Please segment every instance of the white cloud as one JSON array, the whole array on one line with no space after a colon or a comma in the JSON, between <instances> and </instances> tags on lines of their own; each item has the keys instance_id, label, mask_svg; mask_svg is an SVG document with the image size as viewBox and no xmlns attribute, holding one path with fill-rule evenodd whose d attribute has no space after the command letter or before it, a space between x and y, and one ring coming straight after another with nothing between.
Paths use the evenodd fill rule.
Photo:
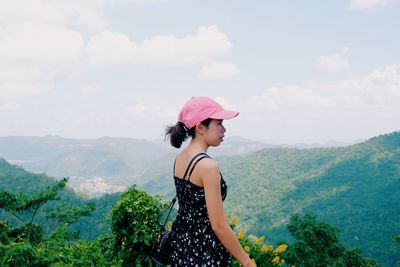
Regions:
<instances>
[{"instance_id":1,"label":"white cloud","mask_svg":"<svg viewBox=\"0 0 400 267\"><path fill-rule=\"evenodd\" d=\"M3 27L8 28L16 29L22 24L24 24L28 22L33 24L40 23L56 24L57 25L63 24L66 22L66 18L64 12L57 7L54 2L38 0L15 0L9 1L3 3L0 10L0 20Z\"/></svg>"},{"instance_id":2,"label":"white cloud","mask_svg":"<svg viewBox=\"0 0 400 267\"><path fill-rule=\"evenodd\" d=\"M286 138L297 138L304 140L317 141L315 136L323 136L327 139L352 141L356 138L372 136L379 134L385 130L390 131L399 130L400 120L398 116L400 112L400 65L393 65L378 69L363 77L349 79L328 85L320 83L310 83L302 85L289 85L266 88L261 95L242 100L238 105L242 121L254 125L259 125L258 131L264 132L266 138L279 136L281 141ZM275 133L271 133L267 129L274 129ZM352 134L354 139L348 139Z\"/></svg>"},{"instance_id":3,"label":"white cloud","mask_svg":"<svg viewBox=\"0 0 400 267\"><path fill-rule=\"evenodd\" d=\"M190 62L192 60L198 62L198 61L202 62L201 57L210 58L214 57L228 54L232 50L232 45L229 40L227 36L222 32L214 25L211 26L200 26L197 31L197 35L191 36L186 37L179 40L178 47L178 52L187 57Z\"/></svg>"},{"instance_id":4,"label":"white cloud","mask_svg":"<svg viewBox=\"0 0 400 267\"><path fill-rule=\"evenodd\" d=\"M391 2L392 4L393 0L351 0L351 4L350 2L351 7L359 9L366 9L370 8L388 6Z\"/></svg>"},{"instance_id":5,"label":"white cloud","mask_svg":"<svg viewBox=\"0 0 400 267\"><path fill-rule=\"evenodd\" d=\"M77 32L58 27L42 24L26 24L20 29L14 33L5 37L0 40L0 58L3 60L7 60L13 62L20 60L25 64L27 60L43 61L68 61L76 59L80 57L83 51L84 43L82 36Z\"/></svg>"},{"instance_id":6,"label":"white cloud","mask_svg":"<svg viewBox=\"0 0 400 267\"><path fill-rule=\"evenodd\" d=\"M86 94L94 94L98 92L99 90L99 86L97 84L93 83L87 83L86 85L85 83L81 89L82 92Z\"/></svg>"},{"instance_id":7,"label":"white cloud","mask_svg":"<svg viewBox=\"0 0 400 267\"><path fill-rule=\"evenodd\" d=\"M162 2L158 0L87 0L83 1L79 0L55 0L51 1L41 0L12 0L2 4L0 11L0 21L7 29L16 29L20 24L29 23L43 23L62 26L66 27L67 23L77 25L91 30L100 31L108 28L109 24L104 15L105 9L120 4L126 5L153 4Z\"/></svg>"},{"instance_id":8,"label":"white cloud","mask_svg":"<svg viewBox=\"0 0 400 267\"><path fill-rule=\"evenodd\" d=\"M169 119L173 117L177 116L177 111L171 108L164 107L159 105L154 105L143 103L138 103L131 106L125 108L123 112L124 116L126 116L131 119L149 120L154 119Z\"/></svg>"},{"instance_id":9,"label":"white cloud","mask_svg":"<svg viewBox=\"0 0 400 267\"><path fill-rule=\"evenodd\" d=\"M220 32L216 26L200 26L195 35L191 35L181 38L176 37L172 35L160 36L155 36L145 40L141 43L137 43L129 39L129 37L123 34L106 31L92 37L86 48L89 59L93 65L97 64L100 66L104 65L126 63L138 63L170 65L192 64L196 64L208 62L217 57L227 55L231 50L232 46L227 37L224 33Z\"/></svg>"},{"instance_id":10,"label":"white cloud","mask_svg":"<svg viewBox=\"0 0 400 267\"><path fill-rule=\"evenodd\" d=\"M211 61L213 58L226 55L231 51L232 46L227 37L223 32L219 31L216 26L200 26L197 30L197 34L180 38L173 36L157 36L144 40L140 47L139 47L141 59L150 63L173 64L196 64Z\"/></svg>"},{"instance_id":11,"label":"white cloud","mask_svg":"<svg viewBox=\"0 0 400 267\"><path fill-rule=\"evenodd\" d=\"M215 96L217 97L210 97L216 100L219 104L223 106L224 109L231 110L236 110L237 108L232 100L225 97Z\"/></svg>"},{"instance_id":12,"label":"white cloud","mask_svg":"<svg viewBox=\"0 0 400 267\"><path fill-rule=\"evenodd\" d=\"M0 92L5 93L10 93L16 95L30 95L41 94L46 92L50 89L49 88L42 84L29 83L25 83L21 82L23 83L8 83L2 84L2 88Z\"/></svg>"},{"instance_id":13,"label":"white cloud","mask_svg":"<svg viewBox=\"0 0 400 267\"><path fill-rule=\"evenodd\" d=\"M363 77L349 79L336 83L328 85L320 83L311 83L303 85L287 85L279 87L273 87L265 89L262 95L254 97L250 100L255 104L248 104L247 107L254 107L258 110L270 111L289 110L294 111L298 110L311 111L315 110L328 111L333 111L337 114L347 115L349 109L367 109L375 105L389 106L393 105L397 105L396 109L400 110L400 65L390 65L385 68L373 70L371 73ZM323 116L324 112L320 114L315 114Z\"/></svg>"},{"instance_id":14,"label":"white cloud","mask_svg":"<svg viewBox=\"0 0 400 267\"><path fill-rule=\"evenodd\" d=\"M13 110L11 102L20 104L17 99L31 96L47 94L58 88L65 87L66 82L72 81L69 77L77 78L85 72L96 75L90 67L114 67L119 64L163 64L172 65L205 63L230 52L231 45L227 37L214 26L200 26L194 34L178 37L172 35L156 36L136 42L131 40L127 35L108 30L109 26L104 14L106 8L114 5L151 4L161 2L157 0L90 0L86 1L70 0L56 0L52 1L36 0L15 0L3 5L0 11L0 103L3 110ZM89 85L78 86L84 94L95 93L99 88Z\"/></svg>"},{"instance_id":15,"label":"white cloud","mask_svg":"<svg viewBox=\"0 0 400 267\"><path fill-rule=\"evenodd\" d=\"M24 96L28 96L44 94L50 90L52 81L56 73L54 70L41 67L41 66L33 64L7 64L1 61L0 66L0 103L2 100L7 102L16 98Z\"/></svg>"},{"instance_id":16,"label":"white cloud","mask_svg":"<svg viewBox=\"0 0 400 267\"><path fill-rule=\"evenodd\" d=\"M92 37L86 46L86 50L90 63L94 65L104 65L124 63L128 62L133 59L136 54L138 49L136 44L130 41L126 35L107 31L106 31Z\"/></svg>"},{"instance_id":17,"label":"white cloud","mask_svg":"<svg viewBox=\"0 0 400 267\"><path fill-rule=\"evenodd\" d=\"M55 4L59 9L63 11L65 15L70 19L75 19L74 23L82 27L85 27L97 31L105 30L110 28L109 22L107 20L104 15L105 10L113 6L122 5L132 5L155 4L162 1L156 0L84 0L86 1L78 0L55 0Z\"/></svg>"},{"instance_id":18,"label":"white cloud","mask_svg":"<svg viewBox=\"0 0 400 267\"><path fill-rule=\"evenodd\" d=\"M332 72L336 73L345 71L349 69L350 69L350 65L346 56L349 51L349 48L343 48L340 52L332 55L323 56L319 57L317 61L317 68L323 71Z\"/></svg>"},{"instance_id":19,"label":"white cloud","mask_svg":"<svg viewBox=\"0 0 400 267\"><path fill-rule=\"evenodd\" d=\"M205 79L225 78L228 77L235 76L239 74L239 69L234 63L228 62L213 62L209 64L202 67L199 73L199 77Z\"/></svg>"},{"instance_id":20,"label":"white cloud","mask_svg":"<svg viewBox=\"0 0 400 267\"><path fill-rule=\"evenodd\" d=\"M19 104L18 104L14 102L8 101L9 102L5 102L1 103L0 101L0 111L3 112L14 111L19 109L20 108Z\"/></svg>"},{"instance_id":21,"label":"white cloud","mask_svg":"<svg viewBox=\"0 0 400 267\"><path fill-rule=\"evenodd\" d=\"M21 25L15 32L3 33L0 37L0 101L4 101L21 97L45 94L51 91L54 86L55 78L61 74L65 74L67 69L72 65L78 62L83 54L84 41L80 33L58 26L40 23L30 24L25 24Z\"/></svg>"}]
</instances>

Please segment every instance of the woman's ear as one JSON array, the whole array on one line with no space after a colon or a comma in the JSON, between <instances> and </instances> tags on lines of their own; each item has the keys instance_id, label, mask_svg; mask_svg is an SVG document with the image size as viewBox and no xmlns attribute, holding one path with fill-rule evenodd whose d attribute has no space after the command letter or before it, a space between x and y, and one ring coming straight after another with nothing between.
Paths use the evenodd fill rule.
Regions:
<instances>
[{"instance_id":1,"label":"woman's ear","mask_svg":"<svg viewBox=\"0 0 400 267\"><path fill-rule=\"evenodd\" d=\"M195 126L197 128L195 129L197 134L202 135L203 135L204 131L204 126L200 123Z\"/></svg>"}]
</instances>

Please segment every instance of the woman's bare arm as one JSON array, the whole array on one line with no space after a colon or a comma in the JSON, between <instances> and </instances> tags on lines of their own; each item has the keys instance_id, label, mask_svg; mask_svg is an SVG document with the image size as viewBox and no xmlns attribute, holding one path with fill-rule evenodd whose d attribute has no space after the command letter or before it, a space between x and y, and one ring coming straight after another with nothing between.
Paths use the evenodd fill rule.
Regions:
<instances>
[{"instance_id":1,"label":"woman's bare arm","mask_svg":"<svg viewBox=\"0 0 400 267\"><path fill-rule=\"evenodd\" d=\"M218 165L211 159L205 159L199 167L199 171L205 192L205 196L207 209L212 228L224 247L244 266L254 266L249 257L240 244L234 233L228 224L226 220L222 202L220 180L221 179Z\"/></svg>"}]
</instances>

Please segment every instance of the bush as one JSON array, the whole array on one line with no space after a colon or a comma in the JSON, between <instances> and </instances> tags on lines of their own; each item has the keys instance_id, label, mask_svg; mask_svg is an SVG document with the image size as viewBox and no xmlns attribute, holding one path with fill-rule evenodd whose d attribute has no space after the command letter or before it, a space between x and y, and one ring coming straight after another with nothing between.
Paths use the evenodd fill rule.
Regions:
<instances>
[{"instance_id":1,"label":"bush","mask_svg":"<svg viewBox=\"0 0 400 267\"><path fill-rule=\"evenodd\" d=\"M156 241L159 228L158 216L161 210L159 198L151 196L145 192L139 191L135 187L131 187L128 191L121 196L121 199L112 210L112 223L111 228L114 239L114 248L119 257L122 261L124 266L151 266L151 258L150 258L152 247Z\"/></svg>"},{"instance_id":2,"label":"bush","mask_svg":"<svg viewBox=\"0 0 400 267\"><path fill-rule=\"evenodd\" d=\"M282 257L281 259L282 253L286 250L288 246L283 243L274 249L273 245L265 244L265 236L258 237L251 235L245 235L245 229L237 229L236 223L238 219L238 216L234 216L229 220L229 224L234 231L241 245L256 265L260 267L273 267L282 266L285 261ZM239 267L241 266L237 260L233 260L233 267Z\"/></svg>"},{"instance_id":3,"label":"bush","mask_svg":"<svg viewBox=\"0 0 400 267\"><path fill-rule=\"evenodd\" d=\"M288 225L287 228L290 233L296 240L294 244L290 246L286 254L287 261L288 263L306 267L327 266L349 267L358 266L377 266L373 260L362 258L360 249L347 250L339 241L339 231L325 222L316 219L316 215L310 213L303 216L297 215L292 216Z\"/></svg>"}]
</instances>

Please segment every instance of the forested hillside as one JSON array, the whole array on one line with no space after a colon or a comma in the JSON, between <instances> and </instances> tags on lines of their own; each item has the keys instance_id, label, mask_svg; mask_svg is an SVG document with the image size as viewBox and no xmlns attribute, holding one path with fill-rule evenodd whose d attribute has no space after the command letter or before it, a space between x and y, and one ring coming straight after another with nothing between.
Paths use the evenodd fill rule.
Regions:
<instances>
[{"instance_id":1,"label":"forested hillside","mask_svg":"<svg viewBox=\"0 0 400 267\"><path fill-rule=\"evenodd\" d=\"M244 155L216 157L229 188L225 207L230 214L236 214L242 218L242 224L254 229L257 234L268 233L272 240L289 237L285 227L291 215L295 213L313 212L341 230L341 238L349 247L360 247L365 255L379 260L388 266L392 266L400 260L399 248L393 241L393 236L399 232L400 226L400 157L400 131L390 134L379 136L362 143L347 147L338 148L296 149L283 148L266 149ZM169 197L173 195L172 172L173 156L170 156L146 173L141 184L145 190L155 193L163 193Z\"/></svg>"},{"instance_id":2,"label":"forested hillside","mask_svg":"<svg viewBox=\"0 0 400 267\"><path fill-rule=\"evenodd\" d=\"M240 216L239 226L248 228L256 235L267 235L267 239L274 243L280 240L291 240L286 227L291 216L296 213L304 214L310 211L340 230L340 239L350 248L359 247L365 256L376 259L386 266L393 266L400 261L399 245L392 240L400 231L400 193L400 131L373 138L365 142L348 147L336 148L295 149L291 148L269 148L250 153L231 156L215 156L219 163L224 177L228 184L228 196L225 202L226 211L231 215ZM174 193L172 174L172 166L175 153L168 153L158 159L148 162L149 167L137 181L138 187L154 194L162 194L168 200ZM43 175L35 175L1 161L0 166L0 189L11 190L18 192L33 192L42 185L50 184L53 179ZM95 209L93 218L89 217L82 218L76 225L82 228L81 235L92 240L97 234L108 230L109 219L103 220L109 209L118 201L119 195L110 195L97 200L93 200L93 204L103 208ZM81 205L87 201L66 190L64 198ZM7 175L10 171L16 177L10 180Z\"/></svg>"},{"instance_id":3,"label":"forested hillside","mask_svg":"<svg viewBox=\"0 0 400 267\"><path fill-rule=\"evenodd\" d=\"M72 225L70 229L80 229L80 236L85 239L93 239L109 230L110 220L108 216L109 212L119 198L120 194L115 194L105 195L100 198L89 201L75 194L73 190L67 188L60 193L60 201L50 201L43 206L38 212L35 218L36 223L44 224L46 228L52 226L45 224L46 218L46 210L57 208L63 205L72 205L83 206L89 203L93 204L93 210L90 217L86 217L82 218ZM38 192L53 184L57 180L44 174L36 174L28 172L20 167L10 164L0 157L0 192L4 191L16 193L24 193L30 195ZM0 218L6 219L12 226L20 222L14 217L1 210L0 211Z\"/></svg>"},{"instance_id":4,"label":"forested hillside","mask_svg":"<svg viewBox=\"0 0 400 267\"><path fill-rule=\"evenodd\" d=\"M0 265L5 267L24 266L38 267L51 266L116 266L152 266L150 255L159 227L159 212L166 207L158 198L132 187L121 195L109 195L89 204L65 189L68 179L54 180L44 175L37 175L29 173L17 166L13 166L2 160L0 164L1 173L0 204ZM338 241L339 234L336 229L318 219L313 215L307 214L303 216L293 216L287 228L294 238L294 243L289 245L282 240L275 245L263 236L257 237L247 229L238 225L238 217L235 215L226 217L242 246L256 264L261 267L275 267L291 265L310 267L319 266L359 266L372 267L377 266L375 261L363 257L358 249L348 249ZM13 182L21 184L35 182L38 186L26 193ZM102 216L104 220L98 220L98 215L107 210ZM241 266L237 261L233 260L233 267ZM82 229L92 235L82 236ZM88 232L87 221L91 227Z\"/></svg>"}]
</instances>

